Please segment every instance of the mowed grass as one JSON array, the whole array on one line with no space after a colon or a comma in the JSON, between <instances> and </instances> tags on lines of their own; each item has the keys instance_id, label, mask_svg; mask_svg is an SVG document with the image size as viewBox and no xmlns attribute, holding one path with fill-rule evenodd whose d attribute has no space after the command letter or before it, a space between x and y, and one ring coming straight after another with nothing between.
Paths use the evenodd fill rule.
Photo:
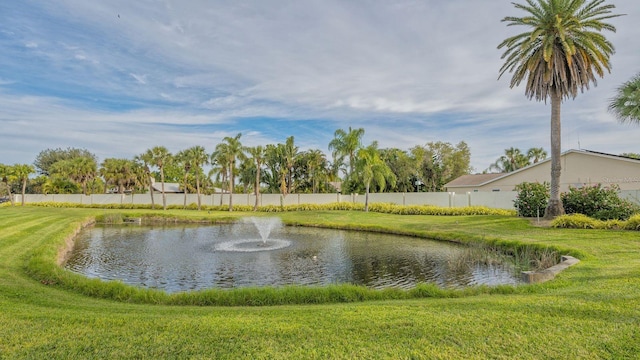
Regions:
<instances>
[{"instance_id":1,"label":"mowed grass","mask_svg":"<svg viewBox=\"0 0 640 360\"><path fill-rule=\"evenodd\" d=\"M201 306L175 306L132 303L100 299L36 280L27 274L28 262L47 244L60 243L88 218L106 214L107 210L22 207L0 207L0 358L67 359L81 358L246 359L361 359L378 358L401 359L455 359L516 358L521 359L596 358L611 359L640 358L640 232L621 231L552 229L534 226L525 219L494 216L407 216L343 211L293 212L277 214L288 224L357 228L435 237L449 240L528 243L568 250L583 260L546 284L520 286L511 292L476 292L468 296L319 304L240 307ZM189 211L152 212L118 210L122 213L139 214L157 213L200 220L229 220L254 213L212 213Z\"/></svg>"}]
</instances>

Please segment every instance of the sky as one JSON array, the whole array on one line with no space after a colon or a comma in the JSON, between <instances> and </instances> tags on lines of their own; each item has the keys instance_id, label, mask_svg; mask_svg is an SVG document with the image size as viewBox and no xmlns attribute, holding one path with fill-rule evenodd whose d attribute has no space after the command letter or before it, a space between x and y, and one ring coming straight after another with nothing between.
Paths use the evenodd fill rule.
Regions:
<instances>
[{"instance_id":1,"label":"sky","mask_svg":"<svg viewBox=\"0 0 640 360\"><path fill-rule=\"evenodd\" d=\"M506 26L503 17L527 15L506 0L253 0L120 0L98 1L76 0L0 1L0 164L32 163L42 150L67 147L85 148L97 155L99 161L112 157L131 158L159 144L175 152L200 144L210 153L223 138L241 133L241 143L246 146L282 143L291 135L300 150L319 149L330 155L328 145L337 129L364 128L364 146L376 140L381 148L407 149L430 142L468 143L474 172L483 172L509 148L541 147L549 152L550 104L527 99L523 86L510 88L511 73L498 78L503 50L496 48L506 38L529 29ZM640 7L637 0L613 0L614 13L626 15L608 20L618 31L603 33L617 49L610 59L613 69L588 90L562 103L562 150L584 149L616 154L639 151L640 125L620 124L606 109L617 88L640 72Z\"/></svg>"}]
</instances>

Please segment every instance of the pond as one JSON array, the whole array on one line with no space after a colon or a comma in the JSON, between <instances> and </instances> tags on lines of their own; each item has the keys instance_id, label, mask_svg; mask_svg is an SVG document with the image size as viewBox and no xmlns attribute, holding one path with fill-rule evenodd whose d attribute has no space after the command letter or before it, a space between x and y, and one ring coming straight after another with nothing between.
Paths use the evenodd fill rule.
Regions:
<instances>
[{"instance_id":1,"label":"pond","mask_svg":"<svg viewBox=\"0 0 640 360\"><path fill-rule=\"evenodd\" d=\"M494 285L519 283L519 272L510 261L485 261L489 254L479 254L462 245L412 237L365 232L285 226L279 224L257 225L247 221L239 224L198 226L190 225L99 225L87 229L79 235L65 267L88 277L119 281L136 286L161 289L169 293L214 288L227 289L231 288L294 285L321 286L331 284L348 283L379 289L390 287L408 289L419 283L433 283L446 288L459 288L478 284ZM471 252L477 259L468 259Z\"/></svg>"}]
</instances>

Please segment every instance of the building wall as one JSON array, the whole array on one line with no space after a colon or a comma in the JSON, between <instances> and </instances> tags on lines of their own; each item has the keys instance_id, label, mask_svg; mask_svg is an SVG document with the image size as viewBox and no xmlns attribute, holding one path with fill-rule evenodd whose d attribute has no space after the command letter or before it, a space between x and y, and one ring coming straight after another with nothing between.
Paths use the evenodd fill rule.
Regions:
<instances>
[{"instance_id":1,"label":"building wall","mask_svg":"<svg viewBox=\"0 0 640 360\"><path fill-rule=\"evenodd\" d=\"M560 183L561 192L567 192L570 186L577 187L601 184L607 186L615 184L619 186L621 190L640 190L640 161L636 161L602 155L579 152L569 152L562 156L561 167L562 167ZM551 161L546 161L537 165L517 171L483 186L475 186L450 188L449 191L460 193L479 191L483 192L500 191L513 191L516 185L525 182L550 182Z\"/></svg>"}]
</instances>

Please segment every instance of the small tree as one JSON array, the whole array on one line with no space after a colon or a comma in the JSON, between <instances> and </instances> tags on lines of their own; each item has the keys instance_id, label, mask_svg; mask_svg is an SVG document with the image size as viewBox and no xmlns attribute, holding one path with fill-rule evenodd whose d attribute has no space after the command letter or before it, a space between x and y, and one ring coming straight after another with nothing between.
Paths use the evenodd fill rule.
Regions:
<instances>
[{"instance_id":1,"label":"small tree","mask_svg":"<svg viewBox=\"0 0 640 360\"><path fill-rule=\"evenodd\" d=\"M372 144L364 148L360 148L357 152L356 163L356 168L358 173L365 185L365 211L368 211L370 187L372 183L377 185L381 188L384 188L387 182L390 182L394 187L397 179L385 162L381 159L377 143L375 140Z\"/></svg>"},{"instance_id":2,"label":"small tree","mask_svg":"<svg viewBox=\"0 0 640 360\"><path fill-rule=\"evenodd\" d=\"M515 190L517 193L516 199L514 201L514 205L518 211L518 215L524 217L536 217L544 213L546 207L550 196L550 187L548 182L540 183L533 183L525 182L520 184L516 185Z\"/></svg>"},{"instance_id":3,"label":"small tree","mask_svg":"<svg viewBox=\"0 0 640 360\"><path fill-rule=\"evenodd\" d=\"M13 167L13 174L16 179L21 182L21 195L22 193L21 201L21 205L24 206L25 202L25 196L28 179L31 174L35 173L35 169L34 166L27 164L15 164Z\"/></svg>"}]
</instances>

